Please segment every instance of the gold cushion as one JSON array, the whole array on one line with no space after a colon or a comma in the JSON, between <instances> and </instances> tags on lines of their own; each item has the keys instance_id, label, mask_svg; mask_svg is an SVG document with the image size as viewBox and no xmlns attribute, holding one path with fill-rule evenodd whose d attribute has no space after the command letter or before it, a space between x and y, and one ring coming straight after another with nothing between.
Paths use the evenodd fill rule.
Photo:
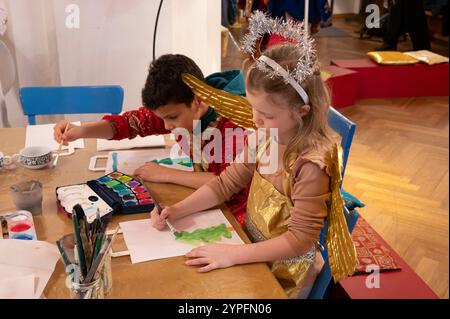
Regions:
<instances>
[{"instance_id":1,"label":"gold cushion","mask_svg":"<svg viewBox=\"0 0 450 319\"><path fill-rule=\"evenodd\" d=\"M421 50L419 51L415 51L405 52L405 54L414 58L420 61L429 65L444 63L448 63L449 62L449 58L432 52L427 50Z\"/></svg>"},{"instance_id":2,"label":"gold cushion","mask_svg":"<svg viewBox=\"0 0 450 319\"><path fill-rule=\"evenodd\" d=\"M326 81L333 76L333 73L327 70L321 70L321 77L324 82Z\"/></svg>"},{"instance_id":3,"label":"gold cushion","mask_svg":"<svg viewBox=\"0 0 450 319\"><path fill-rule=\"evenodd\" d=\"M372 51L374 52L369 52L367 53L371 59L375 61L376 63L386 65L402 65L415 64L419 62L417 59L398 51Z\"/></svg>"}]
</instances>

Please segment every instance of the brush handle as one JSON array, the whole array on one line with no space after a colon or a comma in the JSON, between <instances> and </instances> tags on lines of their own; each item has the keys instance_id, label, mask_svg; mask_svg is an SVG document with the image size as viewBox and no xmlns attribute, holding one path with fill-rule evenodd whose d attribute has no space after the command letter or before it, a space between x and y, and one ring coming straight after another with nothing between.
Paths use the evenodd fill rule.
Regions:
<instances>
[{"instance_id":1,"label":"brush handle","mask_svg":"<svg viewBox=\"0 0 450 319\"><path fill-rule=\"evenodd\" d=\"M171 232L172 232L175 236L178 232L174 226L166 219L165 220L166 224L169 228Z\"/></svg>"},{"instance_id":2,"label":"brush handle","mask_svg":"<svg viewBox=\"0 0 450 319\"><path fill-rule=\"evenodd\" d=\"M161 207L152 193L146 185L142 178L138 177L138 179L139 181L146 190L150 197L154 203L155 206L159 212L160 213L162 212L162 208ZM178 232L174 226L166 219L165 218L165 222L167 226L168 226L170 230L174 235L178 233Z\"/></svg>"},{"instance_id":3,"label":"brush handle","mask_svg":"<svg viewBox=\"0 0 450 319\"><path fill-rule=\"evenodd\" d=\"M63 140L61 140L59 144L58 150L57 151L58 156L59 154L60 153L62 148ZM67 131L70 124L70 121L68 121L65 127L63 134L64 135Z\"/></svg>"},{"instance_id":4,"label":"brush handle","mask_svg":"<svg viewBox=\"0 0 450 319\"><path fill-rule=\"evenodd\" d=\"M96 258L100 252L103 242L104 237L104 233L100 233L98 236L98 237L95 242L94 249L92 257L92 262L93 264Z\"/></svg>"},{"instance_id":5,"label":"brush handle","mask_svg":"<svg viewBox=\"0 0 450 319\"><path fill-rule=\"evenodd\" d=\"M65 267L66 267L71 264L67 255L66 252L62 246L61 242L62 241L58 240L56 241L56 245L62 257Z\"/></svg>"},{"instance_id":6,"label":"brush handle","mask_svg":"<svg viewBox=\"0 0 450 319\"><path fill-rule=\"evenodd\" d=\"M117 227L114 233L110 239L108 239L104 240L99 253L89 271L83 282L84 284L89 283L92 281L95 275L101 268L102 267L105 260L105 256L109 251L111 248L119 229L119 227Z\"/></svg>"},{"instance_id":7,"label":"brush handle","mask_svg":"<svg viewBox=\"0 0 450 319\"><path fill-rule=\"evenodd\" d=\"M74 232L77 246L78 257L80 266L81 273L82 275L84 279L87 274L87 270L85 257L79 228L77 216L76 217L76 212L72 212L72 219L74 228Z\"/></svg>"}]
</instances>

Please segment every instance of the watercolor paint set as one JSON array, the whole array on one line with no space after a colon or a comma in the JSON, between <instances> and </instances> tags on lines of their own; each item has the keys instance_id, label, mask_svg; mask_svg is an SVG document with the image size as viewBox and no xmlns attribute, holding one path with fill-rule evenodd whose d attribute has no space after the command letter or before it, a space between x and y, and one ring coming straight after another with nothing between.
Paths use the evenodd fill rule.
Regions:
<instances>
[{"instance_id":1,"label":"watercolor paint set","mask_svg":"<svg viewBox=\"0 0 450 319\"><path fill-rule=\"evenodd\" d=\"M117 171L115 171L95 180L91 180L84 184L71 185L58 187L56 190L57 200L59 210L67 214L71 214L74 206L77 204L81 205L89 221L94 220L98 212L101 217L107 214L112 213L126 214L150 212L154 208L154 203L146 189L146 187L132 177Z\"/></svg>"},{"instance_id":2,"label":"watercolor paint set","mask_svg":"<svg viewBox=\"0 0 450 319\"><path fill-rule=\"evenodd\" d=\"M36 233L33 218L31 213L27 211L21 210L19 211L13 212L0 215L0 220L2 232L0 238L6 239L29 240L37 240Z\"/></svg>"}]
</instances>

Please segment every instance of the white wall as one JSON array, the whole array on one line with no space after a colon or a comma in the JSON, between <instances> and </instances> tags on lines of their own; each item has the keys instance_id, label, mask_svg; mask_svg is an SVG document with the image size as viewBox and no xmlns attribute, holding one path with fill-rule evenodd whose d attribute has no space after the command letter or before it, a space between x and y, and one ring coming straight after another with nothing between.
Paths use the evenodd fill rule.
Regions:
<instances>
[{"instance_id":1,"label":"white wall","mask_svg":"<svg viewBox=\"0 0 450 319\"><path fill-rule=\"evenodd\" d=\"M124 110L133 109L141 105L141 92L152 57L153 32L159 0L5 0L10 14L10 18L7 35L17 62L19 85L86 85L119 84L125 88ZM156 57L166 53L181 53L189 56L198 63L205 75L220 70L220 42L221 0L165 0L161 10L158 28L156 47ZM77 4L80 9L80 29L68 29L65 24L67 14L65 10L68 4ZM12 126L26 125L16 98L10 97L7 101ZM92 116L83 116L80 120L93 120Z\"/></svg>"},{"instance_id":2,"label":"white wall","mask_svg":"<svg viewBox=\"0 0 450 319\"><path fill-rule=\"evenodd\" d=\"M193 59L198 63L205 75L220 71L221 67L221 30L220 26L221 20L221 0L172 0L173 27L172 50L193 57L197 57Z\"/></svg>"},{"instance_id":3,"label":"white wall","mask_svg":"<svg viewBox=\"0 0 450 319\"><path fill-rule=\"evenodd\" d=\"M360 4L360 0L335 0L334 5L334 14L359 13Z\"/></svg>"}]
</instances>

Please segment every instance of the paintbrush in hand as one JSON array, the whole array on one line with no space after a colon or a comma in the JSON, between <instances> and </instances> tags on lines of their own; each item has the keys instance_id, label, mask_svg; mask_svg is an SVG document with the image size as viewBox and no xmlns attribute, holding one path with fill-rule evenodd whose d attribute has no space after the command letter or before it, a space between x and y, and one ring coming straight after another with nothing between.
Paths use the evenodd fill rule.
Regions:
<instances>
[{"instance_id":1,"label":"paintbrush in hand","mask_svg":"<svg viewBox=\"0 0 450 319\"><path fill-rule=\"evenodd\" d=\"M139 175L137 178L138 180L146 190L149 195L151 198L155 206L159 212L160 214L162 211L162 209L158 202L157 203L156 199L148 188L143 180ZM169 219L165 219L165 222L174 236L176 237L180 236L180 234L176 229L168 220Z\"/></svg>"},{"instance_id":2,"label":"paintbrush in hand","mask_svg":"<svg viewBox=\"0 0 450 319\"><path fill-rule=\"evenodd\" d=\"M52 164L52 168L55 168L57 164L60 154L60 153L62 149L63 140L61 138L57 152L57 153L54 160ZM67 131L70 124L70 122L68 121L65 127L63 134L64 135Z\"/></svg>"}]
</instances>

